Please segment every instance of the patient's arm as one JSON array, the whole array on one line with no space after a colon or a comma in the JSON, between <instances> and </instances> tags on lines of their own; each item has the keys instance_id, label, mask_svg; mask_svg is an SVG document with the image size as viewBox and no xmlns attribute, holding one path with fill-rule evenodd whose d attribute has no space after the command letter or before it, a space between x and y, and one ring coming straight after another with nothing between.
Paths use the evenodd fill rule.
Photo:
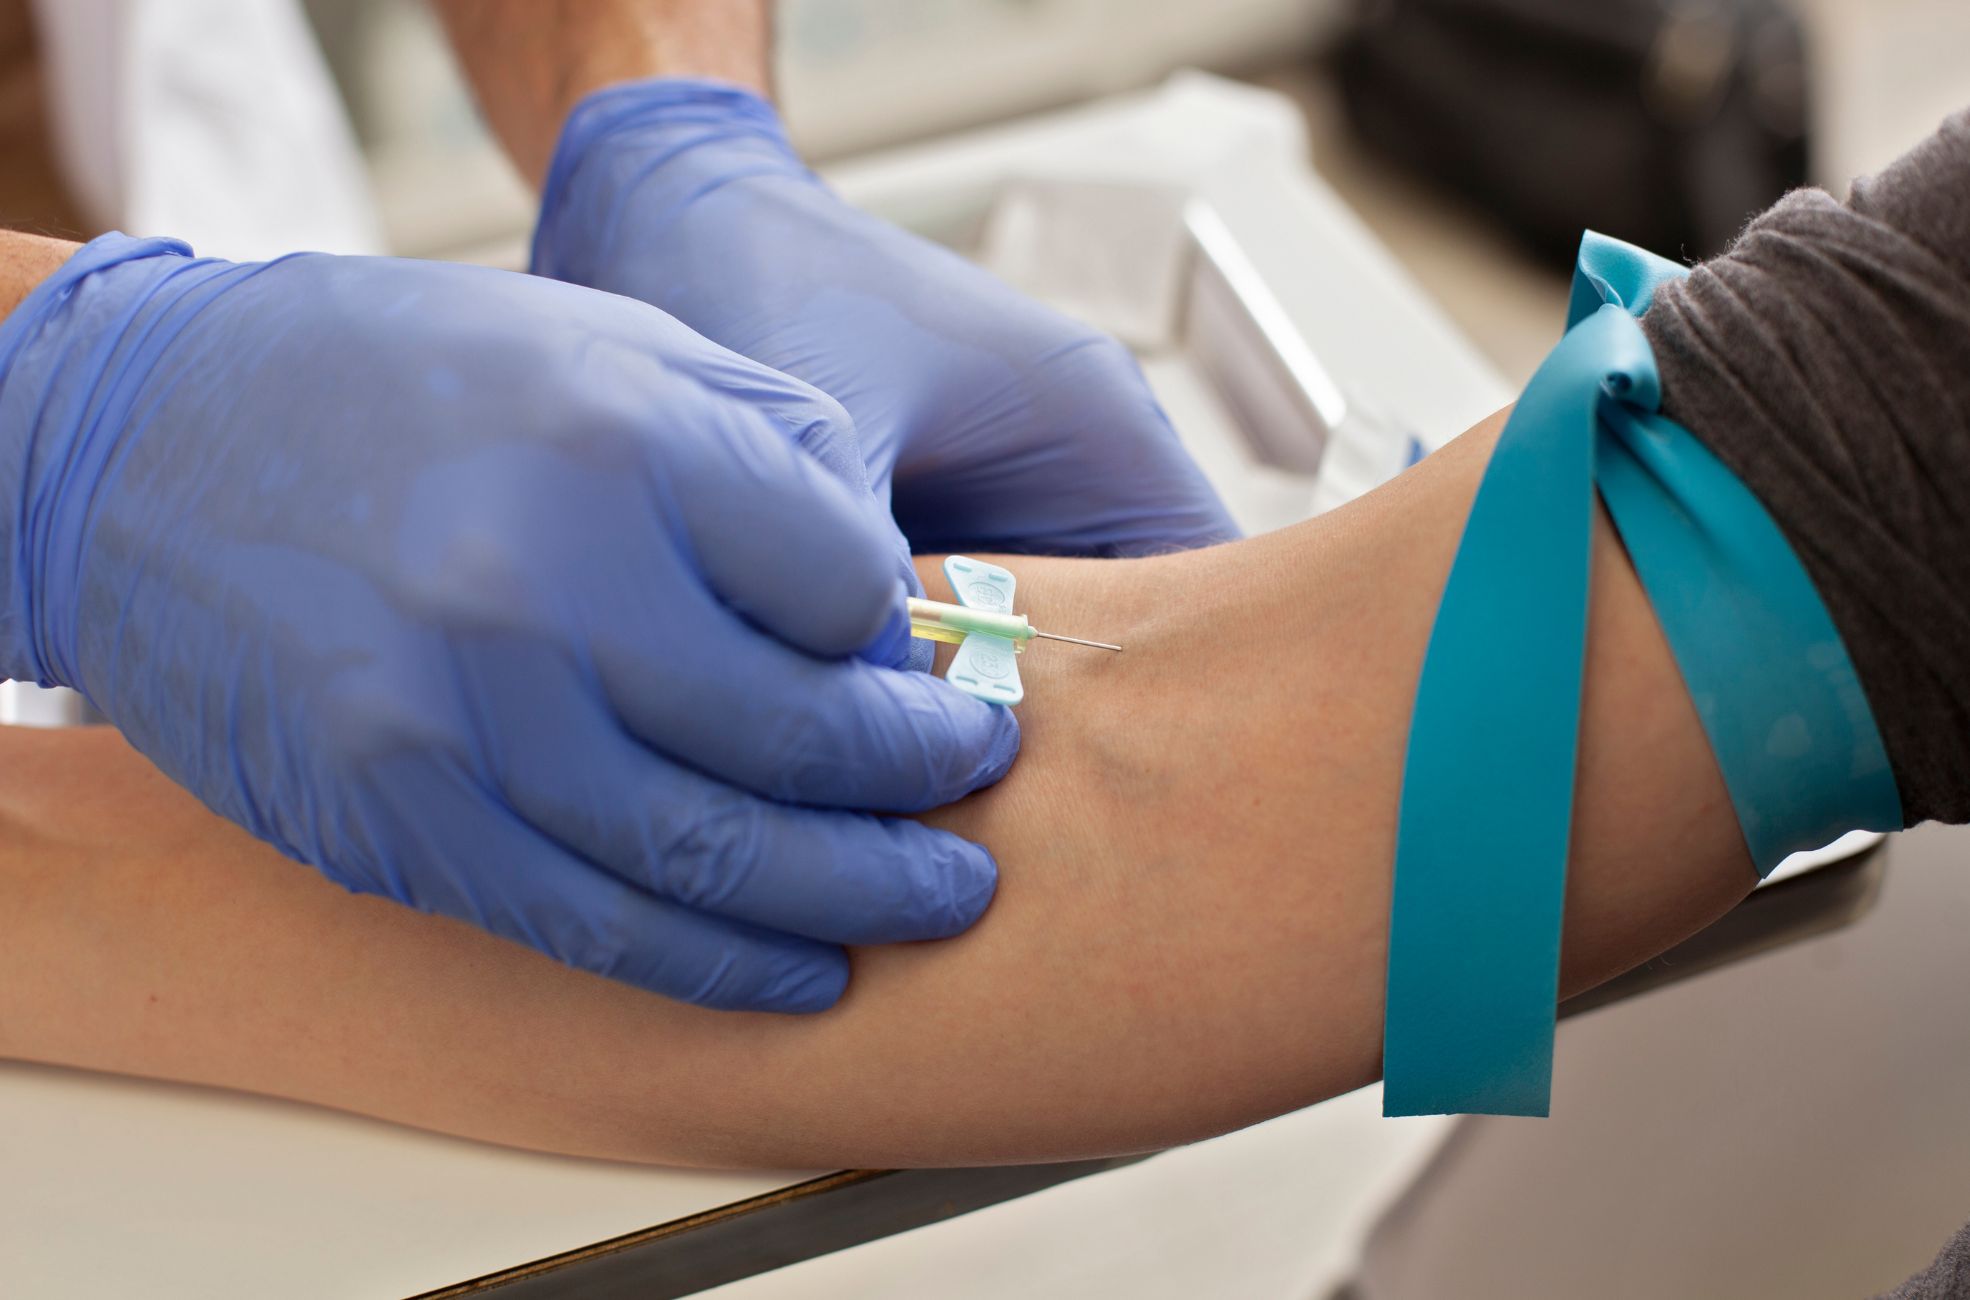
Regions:
<instances>
[{"instance_id":1,"label":"patient's arm","mask_svg":"<svg viewBox=\"0 0 1970 1300\"><path fill-rule=\"evenodd\" d=\"M994 849L1004 873L999 898L974 931L945 943L860 952L848 997L835 1011L804 1019L706 1012L573 972L464 926L343 893L203 812L107 733L6 735L0 773L0 1054L266 1091L517 1145L661 1162L817 1166L1032 1160L1154 1148L1225 1130L1362 1084L1377 1076L1392 840L1409 707L1437 596L1496 426L1493 421L1362 502L1294 529L1212 550L1138 561L1019 560L1022 603L1039 627L1123 642L1120 656L1044 642L1026 656L1025 753L1003 784L937 816ZM1598 522L1579 797L1567 909L1563 987L1572 992L1647 958L1725 911L1755 883L1722 784L1646 602L1603 520Z\"/></svg>"}]
</instances>

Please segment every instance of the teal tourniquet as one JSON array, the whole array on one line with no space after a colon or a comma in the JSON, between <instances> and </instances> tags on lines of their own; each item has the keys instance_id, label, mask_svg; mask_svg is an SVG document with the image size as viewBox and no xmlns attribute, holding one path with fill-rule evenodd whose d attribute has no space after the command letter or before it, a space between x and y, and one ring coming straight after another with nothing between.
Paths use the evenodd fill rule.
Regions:
<instances>
[{"instance_id":1,"label":"teal tourniquet","mask_svg":"<svg viewBox=\"0 0 1970 1300\"><path fill-rule=\"evenodd\" d=\"M1467 521L1426 652L1411 726L1400 809L1391 921L1384 1058L1385 1114L1548 1113L1563 903L1584 663L1593 495L1597 486L1663 629L1726 783L1749 850L1761 876L1792 851L1818 846L1853 828L1899 829L1901 805L1882 740L1845 648L1811 581L1763 506L1690 432L1661 415L1654 355L1638 323L1656 286L1685 268L1590 231L1581 244L1565 336L1532 378L1501 434Z\"/></svg>"}]
</instances>

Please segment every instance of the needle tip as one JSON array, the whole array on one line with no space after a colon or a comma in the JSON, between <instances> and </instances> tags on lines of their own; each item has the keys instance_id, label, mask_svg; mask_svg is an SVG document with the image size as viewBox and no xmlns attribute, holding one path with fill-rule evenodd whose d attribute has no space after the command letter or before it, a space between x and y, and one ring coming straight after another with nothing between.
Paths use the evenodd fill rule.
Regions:
<instances>
[{"instance_id":1,"label":"needle tip","mask_svg":"<svg viewBox=\"0 0 1970 1300\"><path fill-rule=\"evenodd\" d=\"M1060 641L1092 648L1097 648L1119 653L1123 649L1120 645L1040 631L1036 629L1033 634L1038 637Z\"/></svg>"}]
</instances>

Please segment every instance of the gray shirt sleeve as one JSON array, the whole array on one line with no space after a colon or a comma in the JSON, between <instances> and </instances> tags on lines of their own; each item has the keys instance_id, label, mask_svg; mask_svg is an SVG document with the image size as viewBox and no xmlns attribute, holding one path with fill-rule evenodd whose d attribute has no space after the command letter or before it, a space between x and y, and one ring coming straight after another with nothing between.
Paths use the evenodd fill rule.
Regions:
<instances>
[{"instance_id":1,"label":"gray shirt sleeve","mask_svg":"<svg viewBox=\"0 0 1970 1300\"><path fill-rule=\"evenodd\" d=\"M1877 1300L1960 1300L1970 1293L1970 1225L1965 1225L1945 1244L1932 1264L1926 1269L1910 1278L1890 1293L1885 1293Z\"/></svg>"},{"instance_id":2,"label":"gray shirt sleeve","mask_svg":"<svg viewBox=\"0 0 1970 1300\"><path fill-rule=\"evenodd\" d=\"M1845 204L1818 190L1796 191L1752 222L1728 252L1695 268L1688 280L1660 290L1642 322L1661 367L1664 412L1696 434L1767 506L1819 590L1848 648L1885 740L1908 820L1970 821L1970 111L1965 111L1878 176L1855 182Z\"/></svg>"}]
</instances>

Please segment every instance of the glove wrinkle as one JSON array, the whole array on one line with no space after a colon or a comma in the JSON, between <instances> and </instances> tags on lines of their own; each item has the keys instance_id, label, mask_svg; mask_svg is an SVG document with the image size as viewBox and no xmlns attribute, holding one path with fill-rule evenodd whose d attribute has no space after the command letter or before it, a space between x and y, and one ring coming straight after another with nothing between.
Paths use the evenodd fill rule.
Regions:
<instances>
[{"instance_id":1,"label":"glove wrinkle","mask_svg":"<svg viewBox=\"0 0 1970 1300\"><path fill-rule=\"evenodd\" d=\"M797 158L772 107L748 91L715 82L661 79L613 86L588 97L569 117L550 169L532 252L535 271L632 297L672 312L708 338L814 385L841 403L854 423L874 498L889 507L918 551L989 541L1000 549L1031 553L1140 554L1231 539L1238 531L1170 428L1130 355L1114 341L1033 302L953 253L846 206Z\"/></svg>"}]
</instances>

